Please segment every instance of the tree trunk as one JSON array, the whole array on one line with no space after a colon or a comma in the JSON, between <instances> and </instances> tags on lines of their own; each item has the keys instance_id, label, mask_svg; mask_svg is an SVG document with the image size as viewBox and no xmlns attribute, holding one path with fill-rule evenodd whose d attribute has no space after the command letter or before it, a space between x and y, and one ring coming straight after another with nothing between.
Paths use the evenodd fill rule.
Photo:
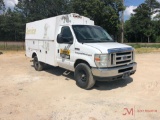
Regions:
<instances>
[{"instance_id":1,"label":"tree trunk","mask_svg":"<svg viewBox=\"0 0 160 120\"><path fill-rule=\"evenodd\" d=\"M148 35L148 44L150 41L150 37Z\"/></svg>"}]
</instances>

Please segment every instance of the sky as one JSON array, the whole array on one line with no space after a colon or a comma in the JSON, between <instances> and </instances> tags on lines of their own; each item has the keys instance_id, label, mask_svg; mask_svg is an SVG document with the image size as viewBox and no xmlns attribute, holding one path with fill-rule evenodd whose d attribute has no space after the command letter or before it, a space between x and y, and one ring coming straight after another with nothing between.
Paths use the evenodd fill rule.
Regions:
<instances>
[{"instance_id":1,"label":"sky","mask_svg":"<svg viewBox=\"0 0 160 120\"><path fill-rule=\"evenodd\" d=\"M125 2L126 9L124 13L125 19L126 20L130 18L131 14L134 14L133 10L137 8L137 6L144 2L146 0L124 0ZM15 5L16 4L18 3L18 0L4 0L5 4L7 8L9 7L13 8ZM156 0L159 2L160 2L160 0Z\"/></svg>"},{"instance_id":2,"label":"sky","mask_svg":"<svg viewBox=\"0 0 160 120\"><path fill-rule=\"evenodd\" d=\"M124 13L125 20L129 19L132 13L133 14L134 14L133 10L137 8L137 6L139 6L142 2L143 4L145 0L125 0L125 3L126 9Z\"/></svg>"},{"instance_id":3,"label":"sky","mask_svg":"<svg viewBox=\"0 0 160 120\"><path fill-rule=\"evenodd\" d=\"M130 18L131 14L134 14L133 10L137 8L142 2L143 4L145 0L125 0L125 4L126 8L125 13L124 11L125 20L128 20ZM156 0L159 2L160 4L160 0Z\"/></svg>"},{"instance_id":4,"label":"sky","mask_svg":"<svg viewBox=\"0 0 160 120\"><path fill-rule=\"evenodd\" d=\"M18 3L18 0L4 0L4 2L7 8L9 7L13 8L15 5L16 4Z\"/></svg>"}]
</instances>

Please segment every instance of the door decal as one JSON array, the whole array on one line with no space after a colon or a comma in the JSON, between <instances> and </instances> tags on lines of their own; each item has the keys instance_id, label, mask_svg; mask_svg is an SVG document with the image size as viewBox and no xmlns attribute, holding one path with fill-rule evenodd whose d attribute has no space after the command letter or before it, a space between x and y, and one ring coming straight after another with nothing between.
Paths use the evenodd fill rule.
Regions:
<instances>
[{"instance_id":1,"label":"door decal","mask_svg":"<svg viewBox=\"0 0 160 120\"><path fill-rule=\"evenodd\" d=\"M70 59L70 50L66 49L60 49L60 56L65 59Z\"/></svg>"}]
</instances>

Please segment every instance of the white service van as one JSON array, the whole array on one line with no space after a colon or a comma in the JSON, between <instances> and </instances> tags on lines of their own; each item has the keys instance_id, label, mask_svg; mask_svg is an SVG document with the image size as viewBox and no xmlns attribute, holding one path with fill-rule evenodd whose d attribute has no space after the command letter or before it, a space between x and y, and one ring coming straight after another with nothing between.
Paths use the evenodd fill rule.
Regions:
<instances>
[{"instance_id":1,"label":"white service van","mask_svg":"<svg viewBox=\"0 0 160 120\"><path fill-rule=\"evenodd\" d=\"M135 54L134 49L130 46L118 43L113 40L110 36L102 27L94 25L94 21L93 21L86 17L74 13L58 16L37 21L26 24L26 34L25 38L26 50L26 56L33 58L33 63L34 67L37 71L41 71L46 63L50 65L61 67L74 72L75 79L78 86L85 89L89 89L94 86L96 80L107 81L111 81L120 79L128 77L136 72L136 68L137 64L135 61Z\"/></svg>"}]
</instances>

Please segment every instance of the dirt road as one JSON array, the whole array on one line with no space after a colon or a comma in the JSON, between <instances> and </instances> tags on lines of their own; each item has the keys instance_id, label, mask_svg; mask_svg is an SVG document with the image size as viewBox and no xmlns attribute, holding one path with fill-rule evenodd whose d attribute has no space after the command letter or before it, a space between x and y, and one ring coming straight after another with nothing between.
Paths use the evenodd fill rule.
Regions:
<instances>
[{"instance_id":1,"label":"dirt road","mask_svg":"<svg viewBox=\"0 0 160 120\"><path fill-rule=\"evenodd\" d=\"M160 53L156 53L140 54L136 55L136 60L138 63L138 68L136 74L131 77L125 80L118 81L107 83L109 82L97 82L94 88L90 90L84 90L76 86L72 73L68 75L62 75L66 71L63 69L51 67L47 67L45 71L39 72L35 71L30 62L30 59L25 57L23 52L7 52L7 53L0 55L0 120L126 120L156 120L160 119Z\"/></svg>"}]
</instances>

